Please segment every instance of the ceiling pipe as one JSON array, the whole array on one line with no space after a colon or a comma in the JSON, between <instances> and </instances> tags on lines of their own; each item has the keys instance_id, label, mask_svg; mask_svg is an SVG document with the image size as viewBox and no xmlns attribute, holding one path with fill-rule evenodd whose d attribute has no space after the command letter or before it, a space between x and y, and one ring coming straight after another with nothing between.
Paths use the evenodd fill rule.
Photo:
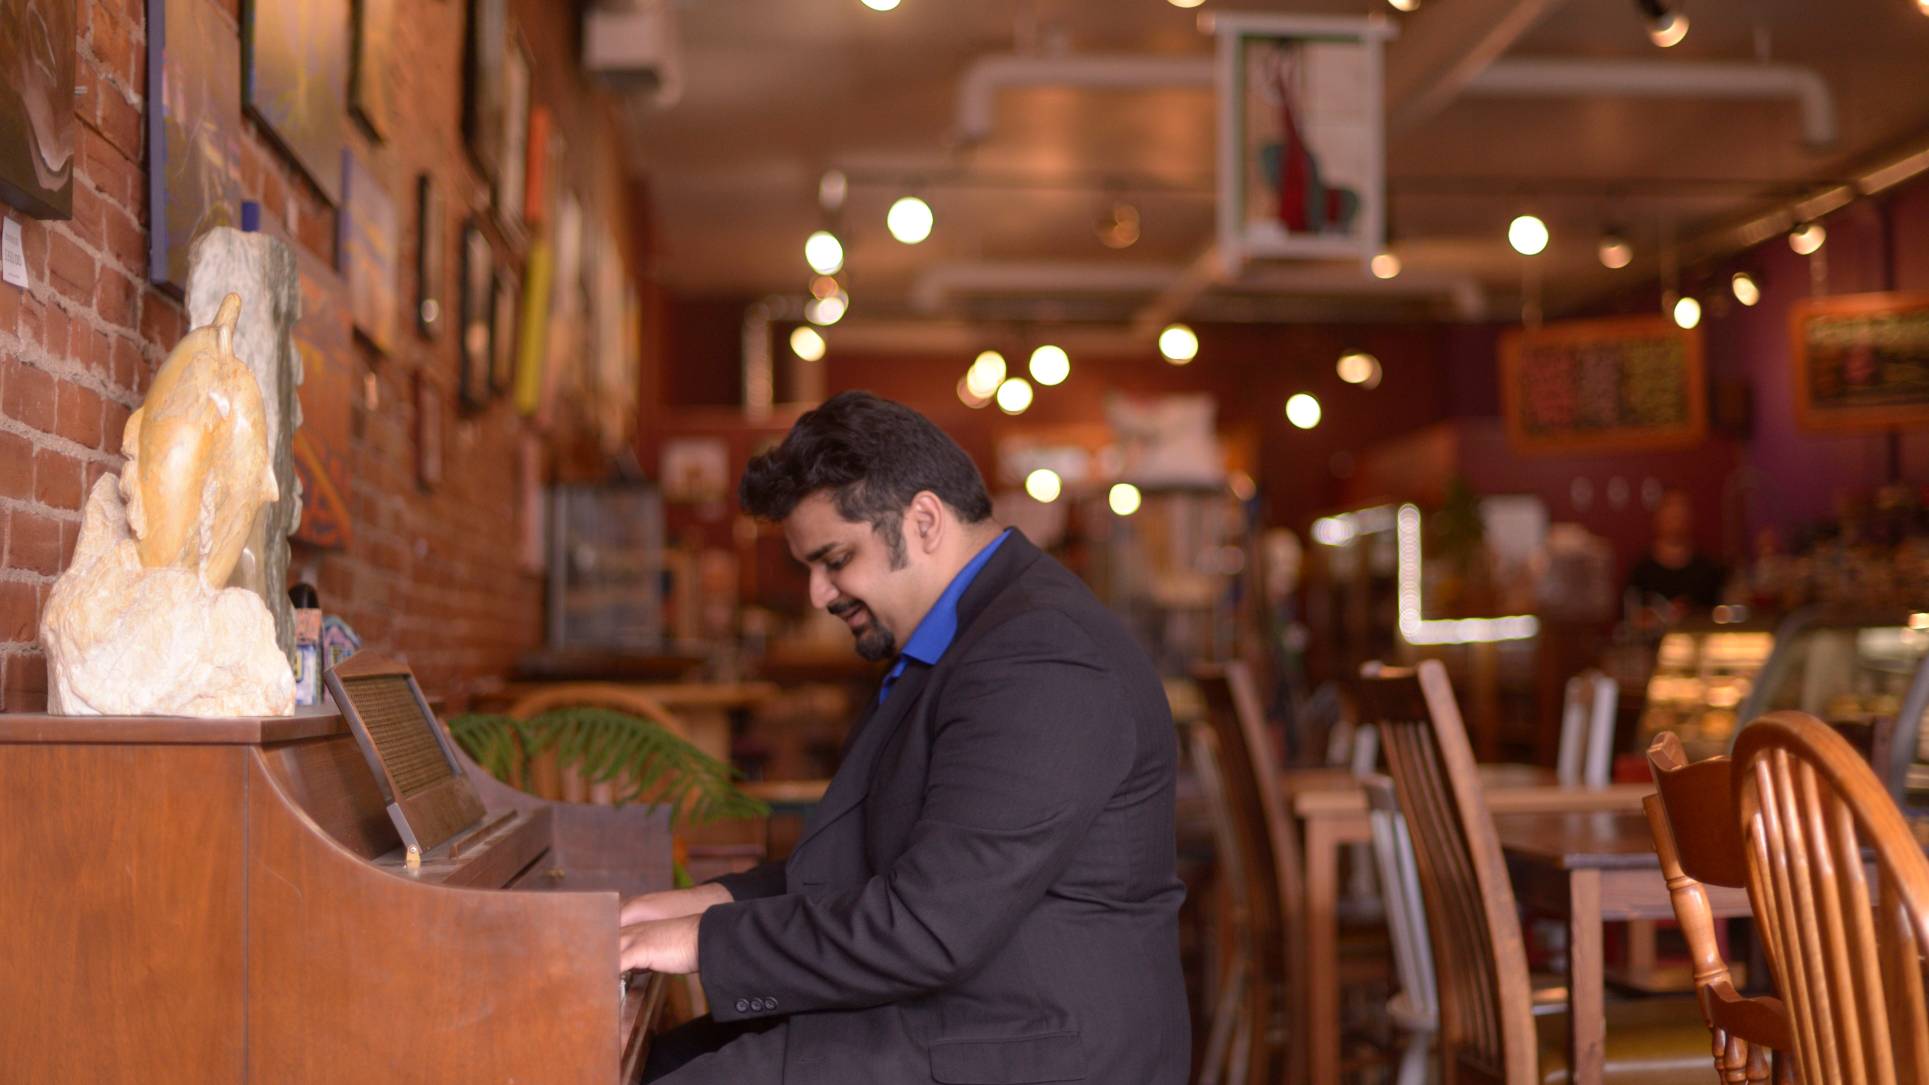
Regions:
<instances>
[{"instance_id":1,"label":"ceiling pipe","mask_svg":"<svg viewBox=\"0 0 1929 1085\"><path fill-rule=\"evenodd\" d=\"M970 63L962 79L956 108L955 135L964 144L975 144L989 137L995 125L997 95L1003 90L1030 87L1070 87L1107 90L1128 90L1180 86L1212 90L1216 65L1211 57L1118 55L1035 55L999 54L982 57Z\"/></svg>"},{"instance_id":2,"label":"ceiling pipe","mask_svg":"<svg viewBox=\"0 0 1929 1085\"><path fill-rule=\"evenodd\" d=\"M1611 96L1686 99L1793 100L1799 106L1804 142L1812 149L1833 145L1838 132L1834 98L1825 80L1812 69L1795 65L1745 62L1679 62L1671 60L1594 60L1582 58L1522 58L1496 60L1466 83L1464 93L1494 96Z\"/></svg>"},{"instance_id":3,"label":"ceiling pipe","mask_svg":"<svg viewBox=\"0 0 1929 1085\"><path fill-rule=\"evenodd\" d=\"M1433 275L1411 271L1389 281L1362 276L1354 264L1286 265L1257 268L1237 280L1215 278L1216 259L1210 256L1187 267L1164 265L1121 266L1101 263L961 263L936 265L918 276L909 296L916 312L938 314L960 294L1101 295L1155 295L1133 321L1134 334L1143 335L1180 316L1198 293L1197 286L1215 284L1246 292L1323 296L1434 297L1444 299L1460 319L1480 319L1486 312L1486 295L1476 280L1466 275Z\"/></svg>"}]
</instances>

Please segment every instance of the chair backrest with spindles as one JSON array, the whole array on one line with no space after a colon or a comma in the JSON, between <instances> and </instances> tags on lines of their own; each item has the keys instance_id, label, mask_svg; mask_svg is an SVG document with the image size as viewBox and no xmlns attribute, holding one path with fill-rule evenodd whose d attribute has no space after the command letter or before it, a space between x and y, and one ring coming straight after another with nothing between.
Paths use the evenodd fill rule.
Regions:
<instances>
[{"instance_id":1,"label":"chair backrest with spindles","mask_svg":"<svg viewBox=\"0 0 1929 1085\"><path fill-rule=\"evenodd\" d=\"M1255 1022L1250 1039L1250 1080L1275 1080L1285 1075L1285 1061L1304 1044L1279 1044L1269 1020L1283 1012L1291 1022L1298 997L1290 978L1297 973L1295 941L1301 928L1301 866L1297 843L1286 823L1275 760L1268 751L1263 712L1250 672L1237 661L1199 667L1193 672L1206 705L1206 716L1216 743L1224 795L1235 828L1246 893L1244 912L1257 951L1248 998Z\"/></svg>"},{"instance_id":2,"label":"chair backrest with spindles","mask_svg":"<svg viewBox=\"0 0 1929 1085\"><path fill-rule=\"evenodd\" d=\"M1604 787L1609 783L1615 722L1618 700L1618 688L1613 679L1598 670L1588 670L1574 676L1566 683L1560 744L1557 753L1556 775L1560 784Z\"/></svg>"},{"instance_id":3,"label":"chair backrest with spindles","mask_svg":"<svg viewBox=\"0 0 1929 1085\"><path fill-rule=\"evenodd\" d=\"M1723 1082L1768 1082L1771 1053L1791 1051L1789 1026L1783 1003L1773 998L1743 996L1736 991L1727 962L1722 957L1706 886L1743 888L1747 878L1745 848L1733 807L1730 760L1721 756L1690 764L1676 735L1663 732L1652 744L1647 755L1658 792L1643 801L1676 917L1692 958L1696 994L1712 1036L1711 1050L1718 1075Z\"/></svg>"},{"instance_id":4,"label":"chair backrest with spindles","mask_svg":"<svg viewBox=\"0 0 1929 1085\"><path fill-rule=\"evenodd\" d=\"M1840 734L1805 712L1775 712L1743 728L1734 747L1732 779L1747 862L1747 883L1776 983L1789 1013L1795 1055L1803 1080L1812 1084L1929 1084L1929 1005L1924 992L1924 955L1929 952L1929 863L1900 811L1867 763Z\"/></svg>"},{"instance_id":5,"label":"chair backrest with spindles","mask_svg":"<svg viewBox=\"0 0 1929 1085\"><path fill-rule=\"evenodd\" d=\"M1360 719L1379 728L1382 751L1412 838L1438 982L1439 1045L1444 1082L1481 1081L1520 1083L1536 1080L1537 1057L1528 972L1515 900L1489 810L1479 784L1474 757L1443 666L1430 659L1411 671L1385 667L1359 681Z\"/></svg>"}]
</instances>

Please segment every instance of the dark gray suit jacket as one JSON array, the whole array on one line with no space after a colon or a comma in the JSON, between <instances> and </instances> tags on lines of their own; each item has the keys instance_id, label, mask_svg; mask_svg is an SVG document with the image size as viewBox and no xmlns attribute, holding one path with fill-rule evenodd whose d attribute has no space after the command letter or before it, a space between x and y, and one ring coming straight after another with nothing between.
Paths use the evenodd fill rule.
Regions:
<instances>
[{"instance_id":1,"label":"dark gray suit jacket","mask_svg":"<svg viewBox=\"0 0 1929 1085\"><path fill-rule=\"evenodd\" d=\"M956 639L934 667L912 661L883 704L858 723L834 778L790 860L723 879L738 902L710 909L700 923L700 975L719 1022L787 1015L788 1027L737 1041L717 1071L747 1085L902 1085L930 1081L950 1085L1085 1081L1114 1085L1183 1085L1191 1046L1175 921L1184 891L1175 874L1173 806L1177 742L1160 680L1142 649L1078 579L1014 531L960 598Z\"/></svg>"}]
</instances>

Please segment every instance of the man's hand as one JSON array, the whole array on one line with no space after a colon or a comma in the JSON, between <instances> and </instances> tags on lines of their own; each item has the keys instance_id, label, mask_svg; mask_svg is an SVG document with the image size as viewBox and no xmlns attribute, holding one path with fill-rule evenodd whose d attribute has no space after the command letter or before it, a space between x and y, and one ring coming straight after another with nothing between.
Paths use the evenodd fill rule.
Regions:
<instances>
[{"instance_id":1,"label":"man's hand","mask_svg":"<svg viewBox=\"0 0 1929 1085\"><path fill-rule=\"evenodd\" d=\"M710 907L733 901L729 891L717 884L704 884L687 889L644 894L626 898L621 903L619 924L625 927L644 922L700 915Z\"/></svg>"},{"instance_id":2,"label":"man's hand","mask_svg":"<svg viewBox=\"0 0 1929 1085\"><path fill-rule=\"evenodd\" d=\"M671 974L685 974L698 971L699 918L696 914L676 918L650 921L625 926L621 931L620 946L620 970L644 969Z\"/></svg>"}]
</instances>

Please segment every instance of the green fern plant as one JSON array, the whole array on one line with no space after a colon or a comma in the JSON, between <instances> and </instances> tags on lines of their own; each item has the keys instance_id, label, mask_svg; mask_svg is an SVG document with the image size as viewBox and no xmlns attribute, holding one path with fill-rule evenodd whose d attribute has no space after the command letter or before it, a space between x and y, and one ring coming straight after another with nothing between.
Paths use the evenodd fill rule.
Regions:
<instances>
[{"instance_id":1,"label":"green fern plant","mask_svg":"<svg viewBox=\"0 0 1929 1085\"><path fill-rule=\"evenodd\" d=\"M617 804L646 801L669 805L672 827L768 815L767 805L741 792L735 785L736 772L652 720L607 708L572 707L549 710L524 720L498 714L460 714L447 719L451 735L474 760L498 779L514 783L524 778L532 761L553 748L561 768L578 770L589 782L614 784Z\"/></svg>"}]
</instances>

